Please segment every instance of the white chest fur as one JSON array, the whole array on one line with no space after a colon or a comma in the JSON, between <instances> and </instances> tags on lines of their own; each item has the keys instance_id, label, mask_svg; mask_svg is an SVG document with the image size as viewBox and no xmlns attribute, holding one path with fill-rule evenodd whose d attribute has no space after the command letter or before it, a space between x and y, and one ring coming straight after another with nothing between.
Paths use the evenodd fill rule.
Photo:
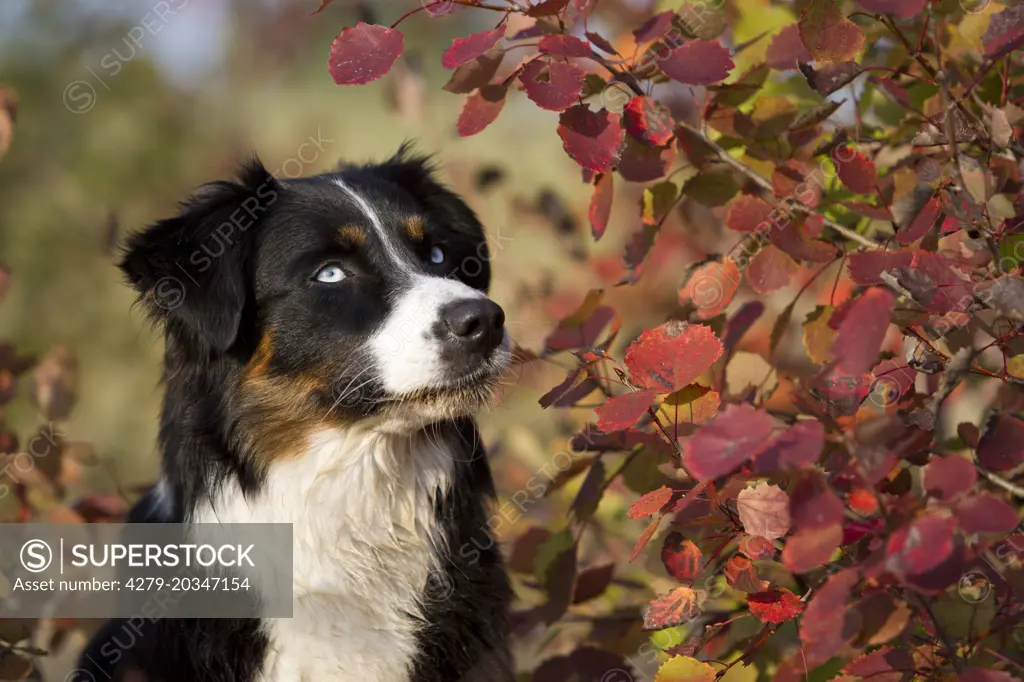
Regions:
<instances>
[{"instance_id":1,"label":"white chest fur","mask_svg":"<svg viewBox=\"0 0 1024 682\"><path fill-rule=\"evenodd\" d=\"M314 435L303 458L272 463L262 492L246 500L237 487L227 486L212 504L195 515L196 522L272 522L293 524L293 619L264 619L271 646L262 672L265 682L347 681L402 682L408 679L416 652L415 637L420 601L430 568L438 565L443 539L435 524L434 498L449 485L453 460L442 444L430 438L374 434L349 430L325 430Z\"/></svg>"}]
</instances>

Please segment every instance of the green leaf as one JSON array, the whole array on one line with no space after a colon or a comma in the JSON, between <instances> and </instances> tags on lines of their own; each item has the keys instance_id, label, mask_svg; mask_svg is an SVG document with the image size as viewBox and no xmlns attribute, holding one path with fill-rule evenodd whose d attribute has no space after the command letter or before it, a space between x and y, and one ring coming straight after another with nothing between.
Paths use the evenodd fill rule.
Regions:
<instances>
[{"instance_id":1,"label":"green leaf","mask_svg":"<svg viewBox=\"0 0 1024 682\"><path fill-rule=\"evenodd\" d=\"M1000 268L1004 270L1010 270L1019 266L1022 261L1020 254L1024 254L1024 246L1018 248L1019 245L1024 245L1024 234L1007 235L999 244L1000 262Z\"/></svg>"},{"instance_id":2,"label":"green leaf","mask_svg":"<svg viewBox=\"0 0 1024 682\"><path fill-rule=\"evenodd\" d=\"M685 185L683 191L687 196L704 205L711 207L723 205L739 192L739 186L729 171L706 171L700 173L689 180Z\"/></svg>"},{"instance_id":3,"label":"green leaf","mask_svg":"<svg viewBox=\"0 0 1024 682\"><path fill-rule=\"evenodd\" d=\"M645 224L655 224L661 221L671 208L677 199L679 190L675 184L668 181L663 181L644 189L641 205L642 209L642 219Z\"/></svg>"}]
</instances>

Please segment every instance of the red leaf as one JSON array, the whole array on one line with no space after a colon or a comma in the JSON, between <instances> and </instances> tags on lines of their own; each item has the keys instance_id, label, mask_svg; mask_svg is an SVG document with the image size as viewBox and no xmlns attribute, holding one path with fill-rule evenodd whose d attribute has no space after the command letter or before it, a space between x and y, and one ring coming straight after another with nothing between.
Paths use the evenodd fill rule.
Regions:
<instances>
[{"instance_id":1,"label":"red leaf","mask_svg":"<svg viewBox=\"0 0 1024 682\"><path fill-rule=\"evenodd\" d=\"M910 266L897 270L896 279L914 295L914 299L930 311L942 313L953 311L963 311L973 299L974 287L970 279L955 262L939 254L925 251L915 251ZM962 273L967 279L961 278Z\"/></svg>"},{"instance_id":2,"label":"red leaf","mask_svg":"<svg viewBox=\"0 0 1024 682\"><path fill-rule=\"evenodd\" d=\"M627 516L632 519L638 519L653 515L658 512L670 502L675 492L666 486L662 486L661 488L647 493L631 505L628 511Z\"/></svg>"},{"instance_id":3,"label":"red leaf","mask_svg":"<svg viewBox=\"0 0 1024 682\"><path fill-rule=\"evenodd\" d=\"M879 274L894 269L910 266L913 258L913 251L884 251L879 249L873 250L859 251L848 256L848 269L851 277L857 285L883 284Z\"/></svg>"},{"instance_id":4,"label":"red leaf","mask_svg":"<svg viewBox=\"0 0 1024 682\"><path fill-rule=\"evenodd\" d=\"M785 588L774 588L769 590L747 595L749 609L752 614L764 623L782 623L793 619L803 611L804 606L797 596Z\"/></svg>"},{"instance_id":5,"label":"red leaf","mask_svg":"<svg viewBox=\"0 0 1024 682\"><path fill-rule=\"evenodd\" d=\"M921 575L941 564L953 552L954 546L953 534L957 523L953 518L942 517L936 513L930 513L899 529L890 536L887 546L888 559L887 564L892 571L903 576Z\"/></svg>"},{"instance_id":6,"label":"red leaf","mask_svg":"<svg viewBox=\"0 0 1024 682\"><path fill-rule=\"evenodd\" d=\"M584 569L577 575L573 594L572 603L576 604L584 602L599 596L606 590L614 575L614 562Z\"/></svg>"},{"instance_id":7,"label":"red leaf","mask_svg":"<svg viewBox=\"0 0 1024 682\"><path fill-rule=\"evenodd\" d=\"M847 311L839 327L832 351L838 362L838 366L843 373L853 375L863 374L876 364L880 350L890 323L890 319L895 303L895 298L887 289L873 288L858 297Z\"/></svg>"},{"instance_id":8,"label":"red leaf","mask_svg":"<svg viewBox=\"0 0 1024 682\"><path fill-rule=\"evenodd\" d=\"M630 101L623 112L623 122L628 133L637 139L658 146L665 145L671 140L674 134L675 122L668 108L652 97L637 96Z\"/></svg>"},{"instance_id":9,"label":"red leaf","mask_svg":"<svg viewBox=\"0 0 1024 682\"><path fill-rule=\"evenodd\" d=\"M632 562L645 547L657 529L664 515L659 513L650 523L641 534L631 553L629 561Z\"/></svg>"},{"instance_id":10,"label":"red leaf","mask_svg":"<svg viewBox=\"0 0 1024 682\"><path fill-rule=\"evenodd\" d=\"M768 559L774 556L775 549L771 542L762 537L745 535L740 540L738 546L738 550L745 556L753 561L764 559Z\"/></svg>"},{"instance_id":11,"label":"red leaf","mask_svg":"<svg viewBox=\"0 0 1024 682\"><path fill-rule=\"evenodd\" d=\"M647 182L659 179L667 175L677 153L675 146L666 146L658 147L639 141L632 136L626 136L620 151L620 158L617 168L621 176L625 179L632 182Z\"/></svg>"},{"instance_id":12,"label":"red leaf","mask_svg":"<svg viewBox=\"0 0 1024 682\"><path fill-rule=\"evenodd\" d=\"M724 343L726 351L736 348L739 342L764 313L765 307L762 302L754 300L744 303L727 322Z\"/></svg>"},{"instance_id":13,"label":"red leaf","mask_svg":"<svg viewBox=\"0 0 1024 682\"><path fill-rule=\"evenodd\" d=\"M842 522L844 515L843 503L819 473L812 471L803 472L790 494L790 511L793 524L798 530L825 528Z\"/></svg>"},{"instance_id":14,"label":"red leaf","mask_svg":"<svg viewBox=\"0 0 1024 682\"><path fill-rule=\"evenodd\" d=\"M670 78L686 85L709 85L723 81L734 67L729 50L716 40L691 40L670 52L666 59L659 62L659 67Z\"/></svg>"},{"instance_id":15,"label":"red leaf","mask_svg":"<svg viewBox=\"0 0 1024 682\"><path fill-rule=\"evenodd\" d=\"M761 482L754 487L744 488L737 497L737 510L741 524L748 535L763 537L771 541L783 537L789 530L791 521L788 495L776 485Z\"/></svg>"},{"instance_id":16,"label":"red leaf","mask_svg":"<svg viewBox=\"0 0 1024 682\"><path fill-rule=\"evenodd\" d=\"M755 469L761 473L780 469L799 469L816 461L819 457L824 446L824 427L818 420L811 419L801 421L789 428L772 436L759 450L755 456Z\"/></svg>"},{"instance_id":17,"label":"red leaf","mask_svg":"<svg viewBox=\"0 0 1024 682\"><path fill-rule=\"evenodd\" d=\"M497 28L472 34L466 37L454 39L451 45L444 53L442 57L442 64L445 69L454 69L463 64L479 57L495 46L500 39L505 35L506 25L503 23Z\"/></svg>"},{"instance_id":18,"label":"red leaf","mask_svg":"<svg viewBox=\"0 0 1024 682\"><path fill-rule=\"evenodd\" d=\"M855 62L850 61L836 64L825 64L816 69L808 64L800 64L799 69L806 79L810 87L824 97L828 96L849 84L864 71L864 68Z\"/></svg>"},{"instance_id":19,"label":"red leaf","mask_svg":"<svg viewBox=\"0 0 1024 682\"><path fill-rule=\"evenodd\" d=\"M711 422L703 426L686 442L683 458L687 472L699 481L707 481L732 472L751 457L764 440L770 436L773 428L773 421L769 415L746 404L730 404L725 406Z\"/></svg>"},{"instance_id":20,"label":"red leaf","mask_svg":"<svg viewBox=\"0 0 1024 682\"><path fill-rule=\"evenodd\" d=\"M845 667L842 672L860 679L869 679L875 682L900 682L910 677L916 670L914 660L909 651L902 649L896 649L890 646L885 646L855 660Z\"/></svg>"},{"instance_id":21,"label":"red leaf","mask_svg":"<svg viewBox=\"0 0 1024 682\"><path fill-rule=\"evenodd\" d=\"M984 467L993 471L1005 471L1015 468L1024 462L1024 422L1009 415L997 415L981 438L977 450L978 460Z\"/></svg>"},{"instance_id":22,"label":"red leaf","mask_svg":"<svg viewBox=\"0 0 1024 682\"><path fill-rule=\"evenodd\" d=\"M577 105L563 112L559 119L558 133L562 140L565 151L582 167L597 172L607 172L612 170L618 158L623 135L619 115L603 110L594 113L585 105Z\"/></svg>"},{"instance_id":23,"label":"red leaf","mask_svg":"<svg viewBox=\"0 0 1024 682\"><path fill-rule=\"evenodd\" d=\"M747 557L737 555L730 558L724 567L727 583L734 589L750 593L758 593L763 591L769 583L760 579L756 566Z\"/></svg>"},{"instance_id":24,"label":"red leaf","mask_svg":"<svg viewBox=\"0 0 1024 682\"><path fill-rule=\"evenodd\" d=\"M729 201L726 207L725 223L727 228L744 233L751 233L759 231L768 231L773 226L768 217L773 213L773 207L760 198L746 194L742 194Z\"/></svg>"},{"instance_id":25,"label":"red leaf","mask_svg":"<svg viewBox=\"0 0 1024 682\"><path fill-rule=\"evenodd\" d=\"M545 353L575 348L588 348L593 346L600 334L611 321L615 327L619 323L618 316L610 306L596 306L586 317L583 321L578 322L567 320L563 321L548 337L545 341Z\"/></svg>"},{"instance_id":26,"label":"red leaf","mask_svg":"<svg viewBox=\"0 0 1024 682\"><path fill-rule=\"evenodd\" d=\"M1017 525L1019 521L1016 510L1011 506L988 493L983 492L975 496L969 497L961 501L955 508L955 513L961 529L966 534L982 533L1005 534L1013 530Z\"/></svg>"},{"instance_id":27,"label":"red leaf","mask_svg":"<svg viewBox=\"0 0 1024 682\"><path fill-rule=\"evenodd\" d=\"M874 514L878 509L878 500L869 488L856 488L849 493L847 497L847 501L850 507L856 512L864 516L868 516Z\"/></svg>"},{"instance_id":28,"label":"red leaf","mask_svg":"<svg viewBox=\"0 0 1024 682\"><path fill-rule=\"evenodd\" d=\"M550 34L543 37L539 43L539 48L541 52L559 55L567 57L590 57L592 53L590 46L584 41L574 36L566 34Z\"/></svg>"},{"instance_id":29,"label":"red leaf","mask_svg":"<svg viewBox=\"0 0 1024 682\"><path fill-rule=\"evenodd\" d=\"M667 32L671 25L675 14L671 11L663 11L651 17L641 26L632 32L638 46L659 39Z\"/></svg>"},{"instance_id":30,"label":"red leaf","mask_svg":"<svg viewBox=\"0 0 1024 682\"><path fill-rule=\"evenodd\" d=\"M759 294L766 294L771 293L789 285L793 278L799 270L799 265L787 254L772 244L768 244L757 253L749 262L746 274L752 289Z\"/></svg>"},{"instance_id":31,"label":"red leaf","mask_svg":"<svg viewBox=\"0 0 1024 682\"><path fill-rule=\"evenodd\" d=\"M558 14L564 10L569 3L569 0L545 0L526 10L526 15L532 17L538 17L553 16Z\"/></svg>"},{"instance_id":32,"label":"red leaf","mask_svg":"<svg viewBox=\"0 0 1024 682\"><path fill-rule=\"evenodd\" d=\"M614 194L614 173L608 172L600 175L596 178L588 215L595 241L599 240L606 231L610 219Z\"/></svg>"},{"instance_id":33,"label":"red leaf","mask_svg":"<svg viewBox=\"0 0 1024 682\"><path fill-rule=\"evenodd\" d=\"M859 573L857 568L846 568L831 575L810 599L806 612L802 620L800 630L801 639L805 642L815 638L823 632L838 615L844 613L850 593L859 580Z\"/></svg>"},{"instance_id":34,"label":"red leaf","mask_svg":"<svg viewBox=\"0 0 1024 682\"><path fill-rule=\"evenodd\" d=\"M702 568L702 553L695 543L685 539L679 532L671 532L665 539L661 554L661 558L669 574L679 581L692 581L700 575Z\"/></svg>"},{"instance_id":35,"label":"red leaf","mask_svg":"<svg viewBox=\"0 0 1024 682\"><path fill-rule=\"evenodd\" d=\"M658 391L650 390L642 390L610 398L602 405L595 409L598 419L598 428L606 433L622 430L633 426L643 415L654 402Z\"/></svg>"},{"instance_id":36,"label":"red leaf","mask_svg":"<svg viewBox=\"0 0 1024 682\"><path fill-rule=\"evenodd\" d=\"M909 244L919 239L928 233L940 215L941 209L941 203L938 197L933 197L924 206L905 228L898 231L895 236L898 242L902 244Z\"/></svg>"},{"instance_id":37,"label":"red leaf","mask_svg":"<svg viewBox=\"0 0 1024 682\"><path fill-rule=\"evenodd\" d=\"M1017 5L1013 5L994 15L990 19L988 27L983 37L987 57L994 59L1018 47L1024 38L1024 7Z\"/></svg>"},{"instance_id":38,"label":"red leaf","mask_svg":"<svg viewBox=\"0 0 1024 682\"><path fill-rule=\"evenodd\" d=\"M852 609L847 609L846 605L850 592L859 580L859 574L857 568L847 568L839 571L827 579L822 587L812 596L800 624L800 635L809 664L817 666L838 653L861 632L862 620L857 612Z\"/></svg>"},{"instance_id":39,"label":"red leaf","mask_svg":"<svg viewBox=\"0 0 1024 682\"><path fill-rule=\"evenodd\" d=\"M654 329L646 330L628 348L625 355L625 362L636 385L667 392L679 390L692 382L710 367L722 354L722 344L709 327L671 320Z\"/></svg>"},{"instance_id":40,"label":"red leaf","mask_svg":"<svg viewBox=\"0 0 1024 682\"><path fill-rule=\"evenodd\" d=\"M838 175L843 184L852 191L861 194L875 194L878 181L878 176L873 162L860 153L848 147L844 146L837 149L832 156L835 162Z\"/></svg>"},{"instance_id":41,"label":"red leaf","mask_svg":"<svg viewBox=\"0 0 1024 682\"><path fill-rule=\"evenodd\" d=\"M519 78L529 98L542 108L555 111L561 111L577 103L586 73L583 69L564 62L535 60L528 63L519 74Z\"/></svg>"},{"instance_id":42,"label":"red leaf","mask_svg":"<svg viewBox=\"0 0 1024 682\"><path fill-rule=\"evenodd\" d=\"M787 569L794 573L803 573L827 564L832 554L841 544L843 537L842 527L839 523L821 528L811 528L800 530L787 540L782 555L782 560Z\"/></svg>"},{"instance_id":43,"label":"red leaf","mask_svg":"<svg viewBox=\"0 0 1024 682\"><path fill-rule=\"evenodd\" d=\"M675 626L687 622L701 613L701 609L697 592L689 587L676 587L669 592L658 596L650 602L643 619L643 626L645 630L657 630Z\"/></svg>"},{"instance_id":44,"label":"red leaf","mask_svg":"<svg viewBox=\"0 0 1024 682\"><path fill-rule=\"evenodd\" d=\"M963 458L955 456L933 457L923 469L923 482L925 490L928 494L941 500L951 500L960 494L972 489L976 481L977 475L974 465L969 461Z\"/></svg>"},{"instance_id":45,"label":"red leaf","mask_svg":"<svg viewBox=\"0 0 1024 682\"><path fill-rule=\"evenodd\" d=\"M768 235L771 243L797 260L823 263L832 260L836 254L836 248L824 241L807 239L798 223L791 222L784 225L772 227Z\"/></svg>"},{"instance_id":46,"label":"red leaf","mask_svg":"<svg viewBox=\"0 0 1024 682\"><path fill-rule=\"evenodd\" d=\"M772 38L767 51L767 65L771 68L782 70L791 69L797 69L798 62L807 63L813 61L813 57L808 51L801 40L798 24L792 24L784 28Z\"/></svg>"},{"instance_id":47,"label":"red leaf","mask_svg":"<svg viewBox=\"0 0 1024 682\"><path fill-rule=\"evenodd\" d=\"M509 569L516 572L532 574L534 569L534 562L538 549L552 537L551 531L545 528L536 526L528 528L515 542L508 563Z\"/></svg>"},{"instance_id":48,"label":"red leaf","mask_svg":"<svg viewBox=\"0 0 1024 682\"><path fill-rule=\"evenodd\" d=\"M450 79L442 88L446 91L457 94L468 94L477 89L488 85L497 72L504 56L503 51L495 49L488 52L464 64L454 71Z\"/></svg>"},{"instance_id":49,"label":"red leaf","mask_svg":"<svg viewBox=\"0 0 1024 682\"><path fill-rule=\"evenodd\" d=\"M601 50L609 54L618 55L618 53L610 42L600 34L588 31L585 34L587 38L590 42Z\"/></svg>"},{"instance_id":50,"label":"red leaf","mask_svg":"<svg viewBox=\"0 0 1024 682\"><path fill-rule=\"evenodd\" d=\"M657 224L644 224L631 235L626 243L622 259L623 268L626 270L619 283L624 284L637 282L642 275L644 262L652 248L659 229Z\"/></svg>"},{"instance_id":51,"label":"red leaf","mask_svg":"<svg viewBox=\"0 0 1024 682\"><path fill-rule=\"evenodd\" d=\"M699 319L706 320L717 316L723 312L733 299L741 280L741 276L738 266L733 260L726 258L722 261L710 261L696 268L678 292L680 306L692 302L696 309L694 313Z\"/></svg>"},{"instance_id":52,"label":"red leaf","mask_svg":"<svg viewBox=\"0 0 1024 682\"><path fill-rule=\"evenodd\" d=\"M803 43L816 60L822 62L842 62L854 60L863 48L865 37L857 25L846 18L840 9L836 0L813 0L804 10L799 21L799 31Z\"/></svg>"},{"instance_id":53,"label":"red leaf","mask_svg":"<svg viewBox=\"0 0 1024 682\"><path fill-rule=\"evenodd\" d=\"M402 33L392 28L359 22L356 27L345 28L332 42L329 63L330 74L338 85L363 84L379 79L392 68L404 49L404 37Z\"/></svg>"},{"instance_id":54,"label":"red leaf","mask_svg":"<svg viewBox=\"0 0 1024 682\"><path fill-rule=\"evenodd\" d=\"M924 11L927 5L927 0L859 0L860 5L871 12L883 14L893 14L902 18L912 18L918 15Z\"/></svg>"},{"instance_id":55,"label":"red leaf","mask_svg":"<svg viewBox=\"0 0 1024 682\"><path fill-rule=\"evenodd\" d=\"M506 88L502 85L488 85L467 97L457 123L457 127L460 137L466 137L474 135L482 131L497 118L504 106L505 102Z\"/></svg>"},{"instance_id":56,"label":"red leaf","mask_svg":"<svg viewBox=\"0 0 1024 682\"><path fill-rule=\"evenodd\" d=\"M843 545L850 545L869 535L877 534L881 527L881 521L877 519L870 519L865 522L853 521L847 521L843 526L844 535L843 540Z\"/></svg>"}]
</instances>

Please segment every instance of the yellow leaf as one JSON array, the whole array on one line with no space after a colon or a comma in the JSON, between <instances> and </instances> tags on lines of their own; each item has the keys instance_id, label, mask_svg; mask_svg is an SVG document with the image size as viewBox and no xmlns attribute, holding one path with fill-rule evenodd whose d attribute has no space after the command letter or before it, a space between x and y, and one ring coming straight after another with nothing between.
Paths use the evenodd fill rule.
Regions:
<instances>
[{"instance_id":1,"label":"yellow leaf","mask_svg":"<svg viewBox=\"0 0 1024 682\"><path fill-rule=\"evenodd\" d=\"M661 666L655 677L655 682L712 682L715 678L716 670L709 665L691 657L677 655L670 659Z\"/></svg>"},{"instance_id":2,"label":"yellow leaf","mask_svg":"<svg viewBox=\"0 0 1024 682\"><path fill-rule=\"evenodd\" d=\"M1007 359L1006 364L1006 370L1009 375L1019 379L1024 379L1024 354L1020 354Z\"/></svg>"},{"instance_id":3,"label":"yellow leaf","mask_svg":"<svg viewBox=\"0 0 1024 682\"><path fill-rule=\"evenodd\" d=\"M762 96L755 98L751 114L751 118L758 128L758 137L769 137L778 135L785 131L798 115L798 108L791 98L779 96Z\"/></svg>"},{"instance_id":4,"label":"yellow leaf","mask_svg":"<svg viewBox=\"0 0 1024 682\"><path fill-rule=\"evenodd\" d=\"M954 45L960 41L969 48L981 52L985 51L982 39L989 25L991 16L1005 9L1005 4L997 2L985 2L985 0L965 0L962 6L966 10L962 19L955 24L955 30L950 30L950 35L954 40Z\"/></svg>"},{"instance_id":5,"label":"yellow leaf","mask_svg":"<svg viewBox=\"0 0 1024 682\"><path fill-rule=\"evenodd\" d=\"M808 356L815 364L824 364L833 359L831 350L838 332L829 328L828 323L835 309L833 306L823 306L810 314L803 326L803 343Z\"/></svg>"},{"instance_id":6,"label":"yellow leaf","mask_svg":"<svg viewBox=\"0 0 1024 682\"><path fill-rule=\"evenodd\" d=\"M660 222L672 207L678 196L678 188L673 182L663 181L644 189L642 200L642 216L644 223L652 225Z\"/></svg>"},{"instance_id":7,"label":"yellow leaf","mask_svg":"<svg viewBox=\"0 0 1024 682\"><path fill-rule=\"evenodd\" d=\"M778 34L782 28L795 22L797 18L789 9L770 5L768 2L745 2L738 4L737 8L742 14L739 20L732 24L733 44L740 44L766 33L759 41L733 57L735 67L731 73L729 82L733 81L752 67L765 61L768 46L773 36Z\"/></svg>"}]
</instances>

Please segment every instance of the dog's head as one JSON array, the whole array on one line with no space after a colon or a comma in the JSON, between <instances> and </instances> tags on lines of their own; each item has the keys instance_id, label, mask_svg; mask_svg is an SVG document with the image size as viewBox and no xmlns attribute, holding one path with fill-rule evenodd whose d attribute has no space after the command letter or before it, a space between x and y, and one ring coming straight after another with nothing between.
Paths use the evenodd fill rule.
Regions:
<instances>
[{"instance_id":1,"label":"dog's head","mask_svg":"<svg viewBox=\"0 0 1024 682\"><path fill-rule=\"evenodd\" d=\"M488 401L510 355L503 310L486 296L490 275L488 251L480 223L467 204L436 181L426 160L402 152L383 164L344 167L335 173L291 180L274 179L256 160L242 169L236 182L213 183L183 205L179 216L158 222L129 239L121 266L150 312L164 325L169 346L193 364L235 366L225 398L230 417L260 430L277 426L284 430L304 422L358 421L387 430L399 430L472 413Z\"/></svg>"}]
</instances>

